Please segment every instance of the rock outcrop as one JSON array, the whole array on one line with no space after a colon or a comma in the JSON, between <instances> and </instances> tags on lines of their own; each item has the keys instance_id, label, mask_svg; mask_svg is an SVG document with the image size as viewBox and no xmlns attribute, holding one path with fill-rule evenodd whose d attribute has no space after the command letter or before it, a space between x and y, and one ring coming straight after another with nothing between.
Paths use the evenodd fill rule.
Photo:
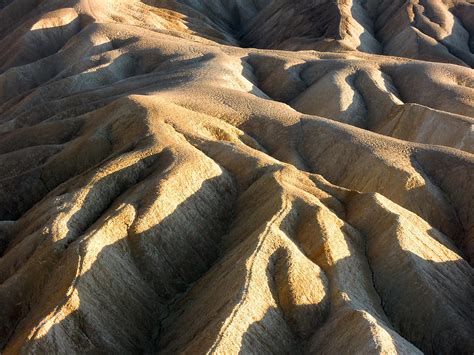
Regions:
<instances>
[{"instance_id":1,"label":"rock outcrop","mask_svg":"<svg viewBox=\"0 0 474 355\"><path fill-rule=\"evenodd\" d=\"M32 353L261 353L386 353L472 354L474 350L474 77L474 6L470 0L300 0L210 0L72 0L0 0L0 307L0 349L3 354Z\"/></svg>"}]
</instances>

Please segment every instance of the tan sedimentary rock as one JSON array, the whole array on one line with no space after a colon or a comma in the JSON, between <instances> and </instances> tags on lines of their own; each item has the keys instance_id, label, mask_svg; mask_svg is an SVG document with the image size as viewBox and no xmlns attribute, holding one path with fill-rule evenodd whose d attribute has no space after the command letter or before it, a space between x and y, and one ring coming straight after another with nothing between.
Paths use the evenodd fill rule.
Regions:
<instances>
[{"instance_id":1,"label":"tan sedimentary rock","mask_svg":"<svg viewBox=\"0 0 474 355\"><path fill-rule=\"evenodd\" d=\"M470 1L420 0L398 1L271 0L58 1L0 0L0 350L4 353L260 353L403 353L472 353L474 349L474 143L473 5Z\"/></svg>"}]
</instances>

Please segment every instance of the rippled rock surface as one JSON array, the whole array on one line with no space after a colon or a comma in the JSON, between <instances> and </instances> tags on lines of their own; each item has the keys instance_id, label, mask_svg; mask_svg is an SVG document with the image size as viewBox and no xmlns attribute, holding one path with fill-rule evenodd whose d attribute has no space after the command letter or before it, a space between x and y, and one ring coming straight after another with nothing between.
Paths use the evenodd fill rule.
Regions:
<instances>
[{"instance_id":1,"label":"rippled rock surface","mask_svg":"<svg viewBox=\"0 0 474 355\"><path fill-rule=\"evenodd\" d=\"M474 350L474 156L474 4L468 0L141 0L0 0L0 347L2 354L49 353L277 354L281 353L362 354L472 354Z\"/></svg>"}]
</instances>

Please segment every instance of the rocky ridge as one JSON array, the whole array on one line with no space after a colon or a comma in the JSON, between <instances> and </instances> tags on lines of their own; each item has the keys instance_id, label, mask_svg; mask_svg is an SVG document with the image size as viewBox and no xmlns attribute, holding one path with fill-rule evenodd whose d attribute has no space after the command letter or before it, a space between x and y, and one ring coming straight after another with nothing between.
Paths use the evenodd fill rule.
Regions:
<instances>
[{"instance_id":1,"label":"rocky ridge","mask_svg":"<svg viewBox=\"0 0 474 355\"><path fill-rule=\"evenodd\" d=\"M474 184L474 42L474 6L471 1L439 0L342 0L267 1L251 0L118 0L114 1L0 0L0 306L0 347L3 354L30 353L140 352L177 353L472 353L474 349Z\"/></svg>"}]
</instances>

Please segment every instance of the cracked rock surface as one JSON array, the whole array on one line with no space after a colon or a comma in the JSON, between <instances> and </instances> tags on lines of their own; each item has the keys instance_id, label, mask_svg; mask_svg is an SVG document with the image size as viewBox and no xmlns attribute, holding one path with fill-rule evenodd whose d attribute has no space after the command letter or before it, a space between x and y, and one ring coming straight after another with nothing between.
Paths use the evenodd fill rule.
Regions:
<instances>
[{"instance_id":1,"label":"cracked rock surface","mask_svg":"<svg viewBox=\"0 0 474 355\"><path fill-rule=\"evenodd\" d=\"M470 0L113 0L0 0L0 353L5 354L97 353L274 354L473 354L474 345L474 4Z\"/></svg>"}]
</instances>

